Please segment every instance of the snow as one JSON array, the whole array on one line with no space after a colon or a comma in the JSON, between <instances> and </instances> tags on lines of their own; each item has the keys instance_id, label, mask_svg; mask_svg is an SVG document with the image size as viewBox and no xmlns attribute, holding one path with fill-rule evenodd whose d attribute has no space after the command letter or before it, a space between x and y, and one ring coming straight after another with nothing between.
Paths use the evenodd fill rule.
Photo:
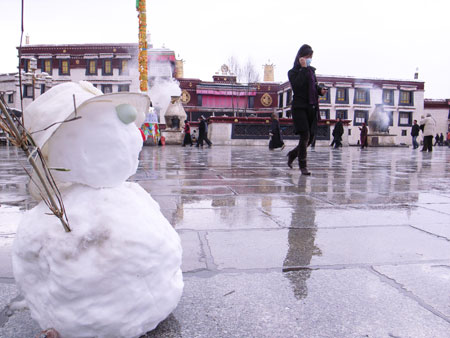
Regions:
<instances>
[{"instance_id":1,"label":"snow","mask_svg":"<svg viewBox=\"0 0 450 338\"><path fill-rule=\"evenodd\" d=\"M57 130L48 142L48 163L51 168L65 168L71 171L54 171L53 175L58 181L84 184L94 187L113 187L123 182L136 172L138 164L138 158L142 145L142 138L140 132L133 123L125 124L118 118L115 107L108 102L98 101L79 108L78 114L82 118L64 124Z\"/></svg>"},{"instance_id":2,"label":"snow","mask_svg":"<svg viewBox=\"0 0 450 338\"><path fill-rule=\"evenodd\" d=\"M114 188L93 189L79 185L73 185L62 194L72 231L65 233L58 219L48 215L48 207L42 202L25 214L19 227L13 249L14 276L28 304L32 316L43 329L53 327L64 337L137 337L153 329L174 310L180 299L183 287L181 269L181 246L179 236L161 213L158 204L138 184L126 182Z\"/></svg>"},{"instance_id":3,"label":"snow","mask_svg":"<svg viewBox=\"0 0 450 338\"><path fill-rule=\"evenodd\" d=\"M71 231L66 233L58 219L52 215L43 201L22 216L13 247L13 268L15 280L25 299L32 316L43 329L54 328L65 338L77 337L122 338L138 337L153 329L173 311L179 302L183 288L181 265L182 250L179 236L161 212L159 206L145 190L135 183L124 181L136 172L142 141L138 127L142 122L150 101L147 96L135 93L119 93L104 95L95 95L78 106L77 113L80 119L60 124L38 139L51 168L63 168L67 171L53 171L62 196ZM63 84L67 90L56 87L41 96L41 104L28 111L33 114L31 130L39 130L43 123L39 116L48 124L72 118L73 90L84 93L94 89L89 83ZM49 119L48 110L55 112L54 120Z\"/></svg>"}]
</instances>

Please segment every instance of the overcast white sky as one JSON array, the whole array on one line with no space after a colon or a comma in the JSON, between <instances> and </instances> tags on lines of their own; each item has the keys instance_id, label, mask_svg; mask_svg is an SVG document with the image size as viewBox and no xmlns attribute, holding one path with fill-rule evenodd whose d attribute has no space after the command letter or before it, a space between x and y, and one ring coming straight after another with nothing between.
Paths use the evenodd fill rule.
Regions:
<instances>
[{"instance_id":1,"label":"overcast white sky","mask_svg":"<svg viewBox=\"0 0 450 338\"><path fill-rule=\"evenodd\" d=\"M313 62L319 74L400 79L412 79L416 68L419 67L419 79L425 82L425 98L450 98L450 0L324 0L320 1L282 0L229 0L225 1L205 0L147 0L148 26L154 47L164 46L173 50L185 60L185 76L210 81L212 76L230 56L234 56L244 64L249 58L263 75L262 65L268 61L275 64L275 81L285 81L298 48L304 43L310 44L315 51ZM138 23L134 0L25 0L24 31L30 35L31 44L94 43L137 42ZM17 71L17 50L20 39L20 12L21 0L0 0L0 73Z\"/></svg>"}]
</instances>

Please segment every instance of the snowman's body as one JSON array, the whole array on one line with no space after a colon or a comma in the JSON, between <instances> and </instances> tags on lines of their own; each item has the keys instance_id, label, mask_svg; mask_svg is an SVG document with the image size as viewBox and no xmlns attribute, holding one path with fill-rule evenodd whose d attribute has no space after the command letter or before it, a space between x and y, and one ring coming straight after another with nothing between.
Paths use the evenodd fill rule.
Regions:
<instances>
[{"instance_id":1,"label":"snowman's body","mask_svg":"<svg viewBox=\"0 0 450 338\"><path fill-rule=\"evenodd\" d=\"M123 123L117 116L114 103L100 101L84 107L79 111L82 119L62 125L45 144L50 167L64 167L71 171L55 173L57 181L71 184L62 190L62 196L72 232L66 234L57 218L49 215L47 206L42 202L25 214L18 230L14 246L13 263L15 278L29 306L33 318L44 328L54 327L63 337L137 337L153 329L174 310L181 296L183 285L181 270L181 246L179 236L159 210L159 205L137 183L124 182L137 168L139 152L142 146L140 132L133 123Z\"/></svg>"}]
</instances>

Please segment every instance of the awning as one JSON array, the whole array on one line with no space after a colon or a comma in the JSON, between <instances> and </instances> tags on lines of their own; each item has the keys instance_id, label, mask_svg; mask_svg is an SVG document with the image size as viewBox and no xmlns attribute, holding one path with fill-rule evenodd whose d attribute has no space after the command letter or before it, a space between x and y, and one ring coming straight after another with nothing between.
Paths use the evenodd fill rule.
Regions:
<instances>
[{"instance_id":1,"label":"awning","mask_svg":"<svg viewBox=\"0 0 450 338\"><path fill-rule=\"evenodd\" d=\"M199 94L207 95L228 96L256 96L256 91L248 91L227 90L207 89L197 89L196 93Z\"/></svg>"}]
</instances>

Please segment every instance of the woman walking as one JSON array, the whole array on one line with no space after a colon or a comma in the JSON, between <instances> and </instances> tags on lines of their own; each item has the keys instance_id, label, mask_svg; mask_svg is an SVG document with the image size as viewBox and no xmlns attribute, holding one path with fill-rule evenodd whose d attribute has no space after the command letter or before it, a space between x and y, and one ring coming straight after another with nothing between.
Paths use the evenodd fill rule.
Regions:
<instances>
[{"instance_id":1,"label":"woman walking","mask_svg":"<svg viewBox=\"0 0 450 338\"><path fill-rule=\"evenodd\" d=\"M307 168L307 148L314 140L317 127L317 122L320 118L318 100L318 96L326 95L327 89L320 87L317 83L315 72L315 68L310 65L312 60L313 52L312 47L304 43L300 48L295 58L293 67L288 73L288 77L293 91L292 110L292 114L295 134L299 135L299 142L296 148L295 148L288 153L288 165L291 169L293 161L298 157L299 165L302 175L311 175Z\"/></svg>"},{"instance_id":2,"label":"woman walking","mask_svg":"<svg viewBox=\"0 0 450 338\"><path fill-rule=\"evenodd\" d=\"M186 119L184 122L184 133L185 135L182 144L183 148L184 147L188 144L192 147L193 144L192 141L190 133L190 125L188 121Z\"/></svg>"},{"instance_id":3,"label":"woman walking","mask_svg":"<svg viewBox=\"0 0 450 338\"><path fill-rule=\"evenodd\" d=\"M365 123L364 124L363 122L362 127L358 128L361 130L360 135L360 142L361 148L362 150L365 146L367 149L368 145L368 141L367 139L368 133L368 129Z\"/></svg>"},{"instance_id":4,"label":"woman walking","mask_svg":"<svg viewBox=\"0 0 450 338\"><path fill-rule=\"evenodd\" d=\"M278 114L276 113L272 113L272 118L270 131L269 135L270 135L269 149L272 150L279 148L284 149L285 145L282 138L280 127Z\"/></svg>"}]
</instances>

